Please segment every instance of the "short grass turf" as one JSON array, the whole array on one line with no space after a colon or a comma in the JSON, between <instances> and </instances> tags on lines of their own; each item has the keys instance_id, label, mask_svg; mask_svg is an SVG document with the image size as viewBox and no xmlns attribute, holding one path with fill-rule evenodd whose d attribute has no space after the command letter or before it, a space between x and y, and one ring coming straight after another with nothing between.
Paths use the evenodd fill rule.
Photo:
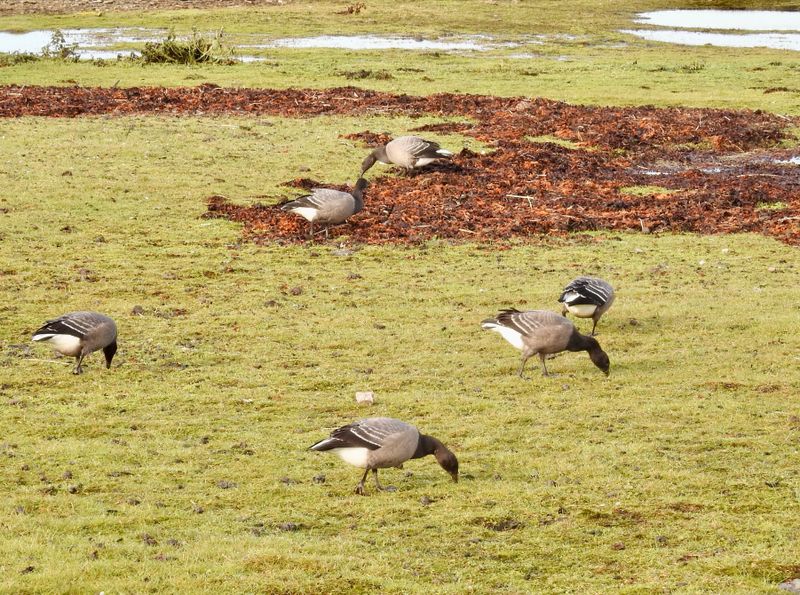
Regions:
<instances>
[{"instance_id":1,"label":"short grass turf","mask_svg":"<svg viewBox=\"0 0 800 595\"><path fill-rule=\"evenodd\" d=\"M364 150L337 135L367 129L401 133L426 120L389 119L95 118L64 120L22 118L0 126L0 241L3 257L0 269L0 458L0 590L7 592L496 592L772 592L781 581L800 575L800 479L797 466L800 437L797 249L754 235L721 236L598 234L535 240L504 251L481 245L432 242L420 248L360 247L350 255L333 242L308 248L242 245L235 223L202 219L204 197L217 192L242 201L273 200L283 182L302 174L333 182L348 181ZM565 354L548 363L556 378L541 379L532 360L527 381L515 377L519 354L498 335L481 330L479 322L504 307L555 308L561 286L582 272L602 276L617 287L618 300L599 325L599 340L612 359L612 375L606 379L584 354ZM390 415L412 422L450 445L461 461L462 479L455 485L430 457L380 474L398 492L353 495L361 471L307 447L341 424L371 415ZM46 318L83 307L107 312L119 321L121 349L109 371L98 353L89 358L82 377L69 374L73 360L53 358L47 346L30 344L30 335ZM356 390L374 390L377 404L360 408L353 398Z\"/></svg>"},{"instance_id":2,"label":"short grass turf","mask_svg":"<svg viewBox=\"0 0 800 595\"><path fill-rule=\"evenodd\" d=\"M632 23L636 12L663 8L663 3L651 0L600 3L587 0L548 1L544 0L486 2L482 0L452 0L432 3L374 0L358 15L338 14L351 3L314 0L259 8L200 11L145 12L7 16L0 18L0 30L21 30L87 27L158 27L188 34L194 27L203 33L223 29L230 42L251 43L246 36L257 33L268 38L300 37L324 34L365 34L419 36L427 38L456 35L491 35L498 41L515 41L522 45L483 52L455 53L432 51L372 51L247 48L239 53L259 56L261 62L221 66L141 65L123 61L76 63L52 60L14 64L13 56L0 57L0 84L111 86L212 84L269 88L302 87L322 88L349 84L385 91L426 94L432 91L508 95L542 96L582 104L640 104L756 108L798 115L798 67L795 52L760 48L691 47L644 41L619 30L648 26ZM741 2L736 8L792 9L792 2ZM720 3L682 1L671 7L720 8ZM130 51L131 45L121 44L116 49Z\"/></svg>"}]
</instances>

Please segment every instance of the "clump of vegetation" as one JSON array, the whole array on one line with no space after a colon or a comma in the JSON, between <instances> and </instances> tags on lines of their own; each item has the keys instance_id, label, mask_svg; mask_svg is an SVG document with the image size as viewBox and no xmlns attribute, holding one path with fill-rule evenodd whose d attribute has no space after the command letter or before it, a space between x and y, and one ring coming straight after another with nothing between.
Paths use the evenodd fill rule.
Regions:
<instances>
[{"instance_id":1,"label":"clump of vegetation","mask_svg":"<svg viewBox=\"0 0 800 595\"><path fill-rule=\"evenodd\" d=\"M18 64L39 61L41 57L31 53L22 53L14 52L16 53L4 54L0 54L0 68L4 67L13 66Z\"/></svg>"},{"instance_id":2,"label":"clump of vegetation","mask_svg":"<svg viewBox=\"0 0 800 595\"><path fill-rule=\"evenodd\" d=\"M66 38L61 30L55 29L48 44L42 48L41 55L45 58L49 58L75 62L79 60L79 55L77 51L78 43L67 43Z\"/></svg>"},{"instance_id":3,"label":"clump of vegetation","mask_svg":"<svg viewBox=\"0 0 800 595\"><path fill-rule=\"evenodd\" d=\"M376 71L361 69L362 70L350 71L345 71L337 73L349 80L362 80L366 79L383 80L389 80L394 78L392 74L386 71Z\"/></svg>"},{"instance_id":4,"label":"clump of vegetation","mask_svg":"<svg viewBox=\"0 0 800 595\"><path fill-rule=\"evenodd\" d=\"M767 210L776 211L785 210L788 208L788 204L781 201L775 202L759 202L756 207L759 210Z\"/></svg>"},{"instance_id":5,"label":"clump of vegetation","mask_svg":"<svg viewBox=\"0 0 800 595\"><path fill-rule=\"evenodd\" d=\"M361 2L357 2L336 13L337 14L349 15L352 14L358 15L360 12L366 8L365 4Z\"/></svg>"},{"instance_id":6,"label":"clump of vegetation","mask_svg":"<svg viewBox=\"0 0 800 595\"><path fill-rule=\"evenodd\" d=\"M141 53L141 59L145 64L154 63L190 64L208 63L229 64L234 62L234 50L224 42L222 29L215 33L210 40L195 30L190 39L180 41L172 30L163 41L146 43Z\"/></svg>"},{"instance_id":7,"label":"clump of vegetation","mask_svg":"<svg viewBox=\"0 0 800 595\"><path fill-rule=\"evenodd\" d=\"M635 196L646 196L658 194L672 194L678 192L677 190L655 185L642 185L638 186L628 186L620 188L620 192L623 194Z\"/></svg>"}]
</instances>

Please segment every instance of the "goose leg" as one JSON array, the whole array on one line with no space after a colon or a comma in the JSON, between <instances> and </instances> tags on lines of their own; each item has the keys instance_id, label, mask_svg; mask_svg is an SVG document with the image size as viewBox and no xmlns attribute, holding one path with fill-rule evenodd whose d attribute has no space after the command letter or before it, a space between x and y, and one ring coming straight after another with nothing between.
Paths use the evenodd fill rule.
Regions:
<instances>
[{"instance_id":1,"label":"goose leg","mask_svg":"<svg viewBox=\"0 0 800 595\"><path fill-rule=\"evenodd\" d=\"M541 359L542 374L545 378L546 377L550 376L546 368L546 366L545 362L546 358L545 354L541 353L539 353L540 361Z\"/></svg>"},{"instance_id":2,"label":"goose leg","mask_svg":"<svg viewBox=\"0 0 800 595\"><path fill-rule=\"evenodd\" d=\"M597 319L593 317L593 327L590 336L595 336L596 334L596 332L595 331L598 320Z\"/></svg>"},{"instance_id":3,"label":"goose leg","mask_svg":"<svg viewBox=\"0 0 800 595\"><path fill-rule=\"evenodd\" d=\"M325 231L325 235L326 241L329 239L329 228L327 225L324 230Z\"/></svg>"},{"instance_id":4,"label":"goose leg","mask_svg":"<svg viewBox=\"0 0 800 595\"><path fill-rule=\"evenodd\" d=\"M85 354L81 353L76 359L76 366L73 370L73 374L77 375L82 374L82 367L81 365L83 360L85 356Z\"/></svg>"},{"instance_id":5,"label":"goose leg","mask_svg":"<svg viewBox=\"0 0 800 595\"><path fill-rule=\"evenodd\" d=\"M397 489L393 486L387 486L385 487L381 485L378 479L378 472L377 468L372 470L375 482L376 488L380 491L386 491L393 492Z\"/></svg>"},{"instance_id":6,"label":"goose leg","mask_svg":"<svg viewBox=\"0 0 800 595\"><path fill-rule=\"evenodd\" d=\"M308 235L308 239L313 240L313 221L309 221L309 228Z\"/></svg>"},{"instance_id":7,"label":"goose leg","mask_svg":"<svg viewBox=\"0 0 800 595\"><path fill-rule=\"evenodd\" d=\"M365 495L364 483L369 472L369 469L366 469L363 476L362 476L361 480L357 485L355 489L355 493L359 495Z\"/></svg>"},{"instance_id":8,"label":"goose leg","mask_svg":"<svg viewBox=\"0 0 800 595\"><path fill-rule=\"evenodd\" d=\"M527 361L529 357L528 355L523 354L521 363L520 367L518 371L518 376L523 379L527 378L523 375L523 371Z\"/></svg>"},{"instance_id":9,"label":"goose leg","mask_svg":"<svg viewBox=\"0 0 800 595\"><path fill-rule=\"evenodd\" d=\"M562 304L562 316L567 317L568 310L566 306Z\"/></svg>"}]
</instances>

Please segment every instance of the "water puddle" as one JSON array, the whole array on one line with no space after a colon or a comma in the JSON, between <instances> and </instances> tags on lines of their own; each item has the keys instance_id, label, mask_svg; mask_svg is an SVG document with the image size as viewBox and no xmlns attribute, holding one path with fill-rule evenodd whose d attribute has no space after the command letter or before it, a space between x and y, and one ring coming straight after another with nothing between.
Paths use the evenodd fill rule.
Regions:
<instances>
[{"instance_id":1,"label":"water puddle","mask_svg":"<svg viewBox=\"0 0 800 595\"><path fill-rule=\"evenodd\" d=\"M284 48L325 48L355 50L385 50L389 49L427 51L485 51L497 49L519 47L521 43L509 42L497 42L490 36L476 35L453 38L428 39L405 37L389 37L370 35L323 35L314 37L270 39L267 35L228 35L228 42L238 50L254 50ZM127 55L135 51L134 46L165 39L168 30L136 28L99 28L95 29L62 29L65 46L77 46L76 51L81 59L115 58L119 54ZM53 31L40 30L23 33L0 32L0 53L26 53L39 54L51 42ZM243 62L259 61L260 57L249 55L236 57ZM130 49L114 50L113 45L131 45Z\"/></svg>"},{"instance_id":2,"label":"water puddle","mask_svg":"<svg viewBox=\"0 0 800 595\"><path fill-rule=\"evenodd\" d=\"M274 48L322 48L360 50L385 50L389 49L408 50L451 51L485 51L505 47L518 47L518 43L494 43L490 37L477 35L454 39L442 38L433 40L404 37L388 37L369 35L340 36L336 35L323 35L315 37L278 39L261 45L243 47Z\"/></svg>"},{"instance_id":3,"label":"water puddle","mask_svg":"<svg viewBox=\"0 0 800 595\"><path fill-rule=\"evenodd\" d=\"M634 22L664 27L725 30L762 31L800 31L800 12L780 11L734 10L664 10L642 13L638 15Z\"/></svg>"},{"instance_id":4,"label":"water puddle","mask_svg":"<svg viewBox=\"0 0 800 595\"><path fill-rule=\"evenodd\" d=\"M66 29L61 31L64 38L63 44L67 47L76 46L76 51L80 59L114 59L119 55L137 54L134 50L119 50L101 49L117 44L128 43L132 44L158 40L166 36L166 31L160 36L158 30L134 29ZM0 31L0 52L9 53L20 53L41 54L45 48L51 44L54 32L49 30L38 30L21 33Z\"/></svg>"},{"instance_id":5,"label":"water puddle","mask_svg":"<svg viewBox=\"0 0 800 595\"><path fill-rule=\"evenodd\" d=\"M773 34L769 33L759 34L728 34L670 30L621 30L622 33L631 34L646 40L692 46L698 46L709 45L721 47L752 48L759 47L788 50L800 51L800 34Z\"/></svg>"},{"instance_id":6,"label":"water puddle","mask_svg":"<svg viewBox=\"0 0 800 595\"><path fill-rule=\"evenodd\" d=\"M709 45L723 47L751 48L760 47L787 50L800 51L800 12L779 11L731 10L666 10L638 14L634 22L638 23L671 28L667 29L628 29L620 31L647 40L693 46ZM760 33L720 33L705 31L696 31L687 29L756 31ZM788 30L792 33L780 33Z\"/></svg>"}]
</instances>

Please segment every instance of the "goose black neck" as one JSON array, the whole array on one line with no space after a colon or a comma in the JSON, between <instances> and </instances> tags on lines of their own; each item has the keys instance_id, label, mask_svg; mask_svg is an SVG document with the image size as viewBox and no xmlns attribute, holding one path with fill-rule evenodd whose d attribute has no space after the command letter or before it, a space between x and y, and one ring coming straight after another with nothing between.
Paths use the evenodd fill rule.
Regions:
<instances>
[{"instance_id":1,"label":"goose black neck","mask_svg":"<svg viewBox=\"0 0 800 595\"><path fill-rule=\"evenodd\" d=\"M418 444L415 453L411 458L415 459L434 454L434 453L438 448L443 446L439 440L429 435L420 434Z\"/></svg>"},{"instance_id":2,"label":"goose black neck","mask_svg":"<svg viewBox=\"0 0 800 595\"><path fill-rule=\"evenodd\" d=\"M593 337L582 334L575 329L574 328L566 348L567 350L572 352L579 351L591 351L600 347L598 343Z\"/></svg>"}]
</instances>

